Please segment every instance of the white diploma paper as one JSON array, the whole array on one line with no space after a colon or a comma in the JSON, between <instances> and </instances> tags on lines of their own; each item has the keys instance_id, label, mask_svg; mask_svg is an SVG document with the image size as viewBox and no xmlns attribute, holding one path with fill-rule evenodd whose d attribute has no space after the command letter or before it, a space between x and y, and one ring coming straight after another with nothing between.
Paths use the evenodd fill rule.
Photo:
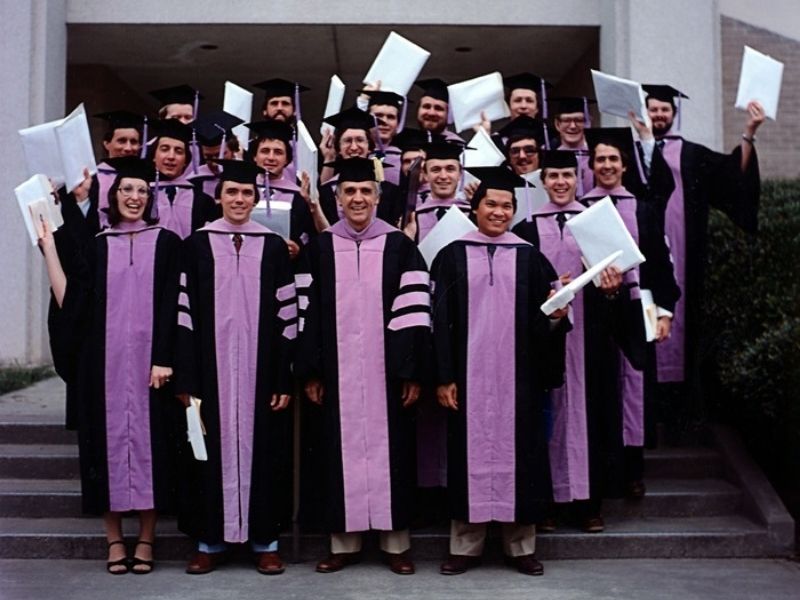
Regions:
<instances>
[{"instance_id":1,"label":"white diploma paper","mask_svg":"<svg viewBox=\"0 0 800 600\"><path fill-rule=\"evenodd\" d=\"M333 75L330 81L329 90L325 109L323 119L341 112L346 86L337 75ZM327 131L333 132L335 128L330 124L323 122L320 129L320 133L323 134Z\"/></svg>"},{"instance_id":2,"label":"white diploma paper","mask_svg":"<svg viewBox=\"0 0 800 600\"><path fill-rule=\"evenodd\" d=\"M477 132L470 141L467 147L464 151L464 166L468 168L479 167L493 167L501 165L505 159L502 153L497 147L489 135L483 128L479 128Z\"/></svg>"},{"instance_id":3,"label":"white diploma paper","mask_svg":"<svg viewBox=\"0 0 800 600\"><path fill-rule=\"evenodd\" d=\"M622 251L618 251L608 256L564 286L546 301L542 304L540 308L544 314L548 316L554 312L567 306L574 298L577 292L581 290L607 267L620 257Z\"/></svg>"},{"instance_id":4,"label":"white diploma paper","mask_svg":"<svg viewBox=\"0 0 800 600\"><path fill-rule=\"evenodd\" d=\"M41 221L45 220L51 233L55 231L64 223L61 212L51 192L51 187L47 177L41 174L37 174L15 188L15 193L18 203L31 242L35 247L42 232Z\"/></svg>"},{"instance_id":5,"label":"white diploma paper","mask_svg":"<svg viewBox=\"0 0 800 600\"><path fill-rule=\"evenodd\" d=\"M751 101L757 101L763 106L766 116L772 120L776 119L784 66L782 62L776 60L745 45L743 56L738 90L735 104L736 108L746 110L747 104Z\"/></svg>"},{"instance_id":6,"label":"white diploma paper","mask_svg":"<svg viewBox=\"0 0 800 600\"><path fill-rule=\"evenodd\" d=\"M623 222L621 217L609 197L605 197L586 210L570 219L566 223L577 243L586 262L592 267L614 252L621 249L622 255L612 263L623 272L643 263L645 259Z\"/></svg>"},{"instance_id":7,"label":"white diploma paper","mask_svg":"<svg viewBox=\"0 0 800 600\"><path fill-rule=\"evenodd\" d=\"M591 70L597 104L600 112L628 119L631 111L642 121L649 125L650 121L646 110L645 95L640 83L603 73L595 70Z\"/></svg>"},{"instance_id":8,"label":"white diploma paper","mask_svg":"<svg viewBox=\"0 0 800 600\"><path fill-rule=\"evenodd\" d=\"M656 340L657 314L657 306L655 305L651 291L647 289L640 289L640 294L646 341L649 342Z\"/></svg>"},{"instance_id":9,"label":"white diploma paper","mask_svg":"<svg viewBox=\"0 0 800 600\"><path fill-rule=\"evenodd\" d=\"M451 206L437 224L419 245L418 248L430 269L436 256L440 250L450 243L477 229L476 227L462 211L456 206Z\"/></svg>"},{"instance_id":10,"label":"white diploma paper","mask_svg":"<svg viewBox=\"0 0 800 600\"><path fill-rule=\"evenodd\" d=\"M489 120L493 121L510 116L510 112L504 98L504 88L501 74L497 71L486 75L454 84L448 86L450 105L456 130L461 131L472 127L481 123L481 112L484 112Z\"/></svg>"},{"instance_id":11,"label":"white diploma paper","mask_svg":"<svg viewBox=\"0 0 800 600\"><path fill-rule=\"evenodd\" d=\"M539 169L522 176L531 184L526 187L519 187L515 188L515 196L517 200L517 209L512 219L511 229L520 222L527 218L528 212L528 202L530 202L530 211L533 215L550 200L542 184L540 177L541 170Z\"/></svg>"},{"instance_id":12,"label":"white diploma paper","mask_svg":"<svg viewBox=\"0 0 800 600\"><path fill-rule=\"evenodd\" d=\"M430 56L430 52L394 32L391 31L363 80L364 84L375 84L380 81L380 90L397 93L402 96L406 96Z\"/></svg>"},{"instance_id":13,"label":"white diploma paper","mask_svg":"<svg viewBox=\"0 0 800 600\"><path fill-rule=\"evenodd\" d=\"M228 113L237 117L246 123L250 123L252 119L253 94L247 90L227 80L224 87L223 110ZM248 150L250 130L243 124L236 127L232 130L238 139L240 144L243 149Z\"/></svg>"},{"instance_id":14,"label":"white diploma paper","mask_svg":"<svg viewBox=\"0 0 800 600\"><path fill-rule=\"evenodd\" d=\"M318 150L316 145L303 121L297 122L297 130L298 136L296 149L298 154L295 158L297 169L297 176L299 180L301 172L305 171L308 175L310 183L310 194L312 200L318 201L318 179L317 154Z\"/></svg>"},{"instance_id":15,"label":"white diploma paper","mask_svg":"<svg viewBox=\"0 0 800 600\"><path fill-rule=\"evenodd\" d=\"M291 203L287 201L277 200L270 201L270 214L267 215L266 200L260 200L254 209L251 218L255 221L268 228L273 232L288 240L291 234Z\"/></svg>"},{"instance_id":16,"label":"white diploma paper","mask_svg":"<svg viewBox=\"0 0 800 600\"><path fill-rule=\"evenodd\" d=\"M190 404L186 409L187 429L188 439L191 445L195 459L199 461L208 461L207 452L204 440L204 429L201 418L200 411L201 400L191 396Z\"/></svg>"}]
</instances>

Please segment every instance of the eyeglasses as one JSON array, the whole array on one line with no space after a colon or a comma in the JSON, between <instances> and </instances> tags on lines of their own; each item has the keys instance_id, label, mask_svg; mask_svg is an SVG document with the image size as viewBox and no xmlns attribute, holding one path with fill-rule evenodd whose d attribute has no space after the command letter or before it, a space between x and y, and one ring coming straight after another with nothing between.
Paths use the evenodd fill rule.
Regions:
<instances>
[{"instance_id":1,"label":"eyeglasses","mask_svg":"<svg viewBox=\"0 0 800 600\"><path fill-rule=\"evenodd\" d=\"M512 155L524 154L530 156L537 153L537 148L533 145L527 145L525 146L517 147L513 147L509 149L509 154Z\"/></svg>"},{"instance_id":2,"label":"eyeglasses","mask_svg":"<svg viewBox=\"0 0 800 600\"><path fill-rule=\"evenodd\" d=\"M561 123L568 125L574 125L579 126L585 124L585 119L582 115L581 117L574 117L560 118L556 119Z\"/></svg>"},{"instance_id":3,"label":"eyeglasses","mask_svg":"<svg viewBox=\"0 0 800 600\"><path fill-rule=\"evenodd\" d=\"M354 144L358 145L367 144L368 142L367 138L362 136L358 136L354 137L345 137L341 138L341 144L344 146L348 146Z\"/></svg>"},{"instance_id":4,"label":"eyeglasses","mask_svg":"<svg viewBox=\"0 0 800 600\"><path fill-rule=\"evenodd\" d=\"M126 185L119 188L119 190L124 196L133 197L131 196L147 197L149 193L149 189L145 187L138 187L131 185Z\"/></svg>"}]
</instances>

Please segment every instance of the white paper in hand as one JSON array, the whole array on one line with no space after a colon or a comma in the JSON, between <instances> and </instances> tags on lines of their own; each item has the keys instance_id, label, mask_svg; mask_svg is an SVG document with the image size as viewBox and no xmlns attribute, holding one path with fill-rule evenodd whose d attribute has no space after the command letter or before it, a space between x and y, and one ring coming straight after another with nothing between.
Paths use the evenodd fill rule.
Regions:
<instances>
[{"instance_id":1,"label":"white paper in hand","mask_svg":"<svg viewBox=\"0 0 800 600\"><path fill-rule=\"evenodd\" d=\"M93 147L87 118L83 104L81 104L55 128L56 139L58 143L67 190L71 191L84 181L84 169L88 169L90 174L96 174L97 170Z\"/></svg>"},{"instance_id":2,"label":"white paper in hand","mask_svg":"<svg viewBox=\"0 0 800 600\"><path fill-rule=\"evenodd\" d=\"M253 94L249 91L227 80L224 87L223 111L242 119L246 123L250 123L252 119ZM244 150L248 149L249 143L250 130L243 124L236 127L232 130Z\"/></svg>"},{"instance_id":3,"label":"white paper in hand","mask_svg":"<svg viewBox=\"0 0 800 600\"><path fill-rule=\"evenodd\" d=\"M305 124L301 121L297 123L298 140L297 141L297 151L296 162L298 179L304 170L308 175L310 182L310 196L313 201L318 201L318 184L317 155L318 149Z\"/></svg>"},{"instance_id":4,"label":"white paper in hand","mask_svg":"<svg viewBox=\"0 0 800 600\"><path fill-rule=\"evenodd\" d=\"M266 207L266 200L260 200L256 205L251 216L252 220L266 227L286 240L289 240L291 235L291 203L287 201L277 200L270 201L270 210L268 215Z\"/></svg>"},{"instance_id":5,"label":"white paper in hand","mask_svg":"<svg viewBox=\"0 0 800 600\"><path fill-rule=\"evenodd\" d=\"M190 400L190 405L186 408L187 428L188 439L191 445L195 459L199 461L208 461L207 452L204 437L204 429L200 413L200 407L201 401L193 396Z\"/></svg>"},{"instance_id":6,"label":"white paper in hand","mask_svg":"<svg viewBox=\"0 0 800 600\"><path fill-rule=\"evenodd\" d=\"M390 33L363 80L364 84L375 84L380 80L382 91L393 92L402 96L406 96L422 70L430 55L426 50L394 32Z\"/></svg>"},{"instance_id":7,"label":"white paper in hand","mask_svg":"<svg viewBox=\"0 0 800 600\"><path fill-rule=\"evenodd\" d=\"M603 73L595 70L591 70L597 104L600 112L628 119L629 112L633 112L640 121L650 124L645 102L645 94L640 83Z\"/></svg>"},{"instance_id":8,"label":"white paper in hand","mask_svg":"<svg viewBox=\"0 0 800 600\"><path fill-rule=\"evenodd\" d=\"M784 66L782 62L776 60L745 45L735 107L741 109L746 110L748 102L757 101L763 106L766 116L772 120L776 119Z\"/></svg>"},{"instance_id":9,"label":"white paper in hand","mask_svg":"<svg viewBox=\"0 0 800 600\"><path fill-rule=\"evenodd\" d=\"M564 308L574 299L575 295L606 268L619 258L622 253L620 250L608 256L573 280L568 284L564 286L542 304L540 308L544 314L548 316L557 310Z\"/></svg>"},{"instance_id":10,"label":"white paper in hand","mask_svg":"<svg viewBox=\"0 0 800 600\"><path fill-rule=\"evenodd\" d=\"M481 112L484 112L488 120L493 121L510 116L510 111L505 101L502 76L498 71L486 75L454 84L448 86L449 99L456 130L461 131L472 127L481 123Z\"/></svg>"},{"instance_id":11,"label":"white paper in hand","mask_svg":"<svg viewBox=\"0 0 800 600\"><path fill-rule=\"evenodd\" d=\"M651 290L646 289L640 289L640 296L643 315L645 335L645 340L649 342L656 340L657 315L657 308L654 302Z\"/></svg>"},{"instance_id":12,"label":"white paper in hand","mask_svg":"<svg viewBox=\"0 0 800 600\"><path fill-rule=\"evenodd\" d=\"M54 232L64 223L59 207L55 202L48 179L43 175L37 174L15 188L15 193L18 203L31 242L35 247L42 232L41 221L44 220L47 224L50 231Z\"/></svg>"},{"instance_id":13,"label":"white paper in hand","mask_svg":"<svg viewBox=\"0 0 800 600\"><path fill-rule=\"evenodd\" d=\"M530 214L534 214L550 200L539 178L539 173L542 171L538 170L524 176L531 183L528 186L515 188L515 196L517 200L517 209L512 219L511 228L527 218L530 202ZM529 178L528 175L535 175Z\"/></svg>"},{"instance_id":14,"label":"white paper in hand","mask_svg":"<svg viewBox=\"0 0 800 600\"><path fill-rule=\"evenodd\" d=\"M430 269L436 256L440 250L450 243L477 229L476 227L462 211L456 206L451 206L433 229L428 234L419 245L419 250Z\"/></svg>"},{"instance_id":15,"label":"white paper in hand","mask_svg":"<svg viewBox=\"0 0 800 600\"><path fill-rule=\"evenodd\" d=\"M622 255L612 264L624 272L644 262L645 258L639 249L610 198L605 197L586 210L568 220L566 224L576 241L588 265L593 266L618 250L622 250Z\"/></svg>"},{"instance_id":16,"label":"white paper in hand","mask_svg":"<svg viewBox=\"0 0 800 600\"><path fill-rule=\"evenodd\" d=\"M324 112L323 119L341 112L342 105L345 93L346 87L338 75L332 75L330 83L326 106ZM335 128L331 125L323 122L320 129L320 133L324 134L327 130L332 132Z\"/></svg>"},{"instance_id":17,"label":"white paper in hand","mask_svg":"<svg viewBox=\"0 0 800 600\"><path fill-rule=\"evenodd\" d=\"M473 136L464 152L464 166L468 168L477 167L493 167L498 166L504 162L505 158L489 135L483 128L479 128L475 135Z\"/></svg>"}]
</instances>

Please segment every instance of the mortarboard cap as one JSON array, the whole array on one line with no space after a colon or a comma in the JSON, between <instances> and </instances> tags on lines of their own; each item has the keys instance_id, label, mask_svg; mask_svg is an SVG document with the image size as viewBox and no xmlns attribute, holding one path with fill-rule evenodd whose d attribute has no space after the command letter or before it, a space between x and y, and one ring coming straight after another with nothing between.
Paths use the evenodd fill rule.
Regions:
<instances>
[{"instance_id":1,"label":"mortarboard cap","mask_svg":"<svg viewBox=\"0 0 800 600\"><path fill-rule=\"evenodd\" d=\"M432 133L429 140L429 132L411 128L405 128L402 132L396 135L392 140L392 144L397 147L403 152L425 149L427 145L433 141L441 141L445 139L444 136Z\"/></svg>"},{"instance_id":2,"label":"mortarboard cap","mask_svg":"<svg viewBox=\"0 0 800 600\"><path fill-rule=\"evenodd\" d=\"M416 85L423 90L423 96L428 96L432 98L446 102L449 102L449 93L447 87L447 83L441 79L437 78L429 78L425 79L417 80L415 84Z\"/></svg>"},{"instance_id":3,"label":"mortarboard cap","mask_svg":"<svg viewBox=\"0 0 800 600\"><path fill-rule=\"evenodd\" d=\"M405 99L400 95L393 92L374 90L362 90L360 93L368 95L369 99L368 106L381 105L393 106L400 110L402 109Z\"/></svg>"},{"instance_id":4,"label":"mortarboard cap","mask_svg":"<svg viewBox=\"0 0 800 600\"><path fill-rule=\"evenodd\" d=\"M161 107L173 104L189 104L194 105L196 97L199 99L205 98L196 89L186 84L179 85L152 91L148 93L158 100Z\"/></svg>"},{"instance_id":5,"label":"mortarboard cap","mask_svg":"<svg viewBox=\"0 0 800 600\"><path fill-rule=\"evenodd\" d=\"M110 131L123 128L133 128L139 130L143 127L145 116L126 110L116 110L107 112L99 113L94 115L95 118L101 119L107 122Z\"/></svg>"},{"instance_id":6,"label":"mortarboard cap","mask_svg":"<svg viewBox=\"0 0 800 600\"><path fill-rule=\"evenodd\" d=\"M658 84L642 84L642 87L648 97L652 97L663 102L668 102L674 105L674 98L684 98L688 99L688 96L671 86Z\"/></svg>"},{"instance_id":7,"label":"mortarboard cap","mask_svg":"<svg viewBox=\"0 0 800 600\"><path fill-rule=\"evenodd\" d=\"M465 144L452 141L442 140L433 141L425 144L422 148L425 152L427 159L452 160L460 161L461 156L466 146Z\"/></svg>"},{"instance_id":8,"label":"mortarboard cap","mask_svg":"<svg viewBox=\"0 0 800 600\"><path fill-rule=\"evenodd\" d=\"M293 138L293 128L286 122L273 119L268 119L246 124L245 126L253 132L255 139L259 140L266 139L272 139L279 140L290 143Z\"/></svg>"},{"instance_id":9,"label":"mortarboard cap","mask_svg":"<svg viewBox=\"0 0 800 600\"><path fill-rule=\"evenodd\" d=\"M150 182L155 179L155 170L153 161L144 159L134 156L124 156L126 157L106 158L105 160L116 172L117 177L128 177L140 179Z\"/></svg>"},{"instance_id":10,"label":"mortarboard cap","mask_svg":"<svg viewBox=\"0 0 800 600\"><path fill-rule=\"evenodd\" d=\"M612 146L626 153L630 160L635 158L634 151L635 153L634 141L630 127L621 127L619 128L589 128L585 129L585 135L588 147L593 150L598 144L603 144Z\"/></svg>"},{"instance_id":11,"label":"mortarboard cap","mask_svg":"<svg viewBox=\"0 0 800 600\"><path fill-rule=\"evenodd\" d=\"M188 143L192 142L193 132L193 128L183 123L176 119L167 119L165 120L159 120L152 123L154 131L155 137L167 137L179 140Z\"/></svg>"},{"instance_id":12,"label":"mortarboard cap","mask_svg":"<svg viewBox=\"0 0 800 600\"><path fill-rule=\"evenodd\" d=\"M578 97L566 97L548 98L548 102L551 114L556 116L567 113L584 113L588 104L596 104L595 100L584 97L576 96Z\"/></svg>"},{"instance_id":13,"label":"mortarboard cap","mask_svg":"<svg viewBox=\"0 0 800 600\"><path fill-rule=\"evenodd\" d=\"M576 168L577 170L577 159L575 154L573 151L565 150L547 150L540 153L540 166L542 169L549 168L553 169Z\"/></svg>"},{"instance_id":14,"label":"mortarboard cap","mask_svg":"<svg viewBox=\"0 0 800 600\"><path fill-rule=\"evenodd\" d=\"M551 84L539 76L528 72L526 72L503 78L504 85L508 88L509 91L516 89L530 89L538 94L541 90L542 84L547 88L551 88L553 84Z\"/></svg>"},{"instance_id":15,"label":"mortarboard cap","mask_svg":"<svg viewBox=\"0 0 800 600\"><path fill-rule=\"evenodd\" d=\"M530 117L526 115L522 115L513 119L498 131L499 136L510 140L514 138L519 139L529 137L537 141L540 147L544 145L545 138L544 129L547 125L540 119Z\"/></svg>"},{"instance_id":16,"label":"mortarboard cap","mask_svg":"<svg viewBox=\"0 0 800 600\"><path fill-rule=\"evenodd\" d=\"M347 159L339 158L335 161L327 163L323 166L328 166L333 167L337 174L339 182L350 181L358 182L363 181L374 181L378 182L382 181L383 168L392 165L381 165L380 159L372 158L353 157Z\"/></svg>"},{"instance_id":17,"label":"mortarboard cap","mask_svg":"<svg viewBox=\"0 0 800 600\"><path fill-rule=\"evenodd\" d=\"M195 129L198 142L202 145L207 146L216 146L222 143L223 134L230 140L233 136L232 129L237 126L242 124L243 120L231 114L224 111L214 111L214 112L202 115L193 124Z\"/></svg>"},{"instance_id":18,"label":"mortarboard cap","mask_svg":"<svg viewBox=\"0 0 800 600\"><path fill-rule=\"evenodd\" d=\"M257 176L265 174L265 170L251 161L243 161L237 160L223 159L216 162L222 167L222 171L219 177L219 181L230 181L245 184L257 184Z\"/></svg>"},{"instance_id":19,"label":"mortarboard cap","mask_svg":"<svg viewBox=\"0 0 800 600\"><path fill-rule=\"evenodd\" d=\"M301 84L280 78L272 78L252 85L266 92L266 99L281 96L287 96L294 99L296 88L300 92L308 91L310 88Z\"/></svg>"},{"instance_id":20,"label":"mortarboard cap","mask_svg":"<svg viewBox=\"0 0 800 600\"><path fill-rule=\"evenodd\" d=\"M356 107L352 107L330 116L322 120L331 125L337 129L342 130L350 128L355 129L363 129L367 131L375 127L375 120L373 116L366 112Z\"/></svg>"},{"instance_id":21,"label":"mortarboard cap","mask_svg":"<svg viewBox=\"0 0 800 600\"><path fill-rule=\"evenodd\" d=\"M511 192L514 205L516 209L517 202L515 192L515 187L521 187L523 180L506 166L499 166L495 167L471 167L466 170L480 181L480 185L473 195L470 202L473 210L477 209L480 202L486 195L487 190L491 189L502 190Z\"/></svg>"}]
</instances>

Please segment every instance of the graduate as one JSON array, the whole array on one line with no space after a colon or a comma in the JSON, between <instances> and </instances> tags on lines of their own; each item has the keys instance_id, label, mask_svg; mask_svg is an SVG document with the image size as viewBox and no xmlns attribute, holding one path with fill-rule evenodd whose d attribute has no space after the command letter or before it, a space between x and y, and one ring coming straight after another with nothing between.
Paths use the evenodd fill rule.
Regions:
<instances>
[{"instance_id":1,"label":"graduate","mask_svg":"<svg viewBox=\"0 0 800 600\"><path fill-rule=\"evenodd\" d=\"M209 197L215 198L215 191L219 181L220 168L217 163L218 160L233 160L240 152L239 140L232 131L234 127L241 125L244 121L224 111L216 111L211 113L207 113L198 118L194 124L198 144L202 160L196 172L187 172L187 179Z\"/></svg>"},{"instance_id":2,"label":"graduate","mask_svg":"<svg viewBox=\"0 0 800 600\"><path fill-rule=\"evenodd\" d=\"M307 86L280 78L271 78L252 85L266 92L262 108L262 115L264 119L271 119L288 123L293 126L299 118L300 108L299 104L300 94L309 90Z\"/></svg>"},{"instance_id":3,"label":"graduate","mask_svg":"<svg viewBox=\"0 0 800 600\"><path fill-rule=\"evenodd\" d=\"M546 111L540 110L547 102L546 90L553 86L541 77L531 73L525 72L506 77L502 79L507 91L506 100L508 104L512 119L522 116L537 118L540 112L544 112L543 118L547 118Z\"/></svg>"},{"instance_id":4,"label":"graduate","mask_svg":"<svg viewBox=\"0 0 800 600\"><path fill-rule=\"evenodd\" d=\"M186 125L191 124L198 116L198 109L199 103L204 97L199 91L187 84L178 85L151 91L149 95L155 98L159 103L158 118L162 120L175 119Z\"/></svg>"},{"instance_id":5,"label":"graduate","mask_svg":"<svg viewBox=\"0 0 800 600\"><path fill-rule=\"evenodd\" d=\"M564 385L551 391L552 432L549 444L549 454L554 500L557 504L590 499L590 453L587 420L587 404L598 401L595 397L604 390L602 385L599 390L590 389L589 384L611 378L615 384L617 369L616 353L612 352L595 352L597 339L607 339L611 330L615 336L628 335L630 322L641 318L641 306L630 301L630 288L622 287L623 277L617 268L609 267L601 275L599 289L589 284L571 302L569 317L572 327L566 338L566 367ZM559 275L560 282L565 284L583 272L581 252L566 223L586 208L576 200L578 161L573 151L543 151L541 158L541 182L549 196L549 202L537 210L530 221L522 221L512 231L539 249L551 263ZM536 526L538 531L554 531L555 518L547 517Z\"/></svg>"},{"instance_id":6,"label":"graduate","mask_svg":"<svg viewBox=\"0 0 800 600\"><path fill-rule=\"evenodd\" d=\"M515 568L526 575L543 575L543 567L535 556L535 523L541 518L552 496L542 391L563 384L564 338L569 328L566 308L546 317L538 307L553 293L550 283L558 277L549 262L535 247L508 231L516 205L514 190L519 181L506 167L470 169L482 182L471 201L479 229L446 246L436 257L431 273L434 293L433 326L438 401L448 410L448 487L451 521L450 554L441 567L441 574L460 574L479 563L489 521L502 522L504 555Z\"/></svg>"},{"instance_id":7,"label":"graduate","mask_svg":"<svg viewBox=\"0 0 800 600\"><path fill-rule=\"evenodd\" d=\"M250 542L260 574L281 574L285 568L278 553L278 536L289 515L291 414L286 410L293 388L289 369L292 345L297 333L297 309L294 282L285 240L250 219L257 199L256 177L264 171L249 161L221 161L220 199L223 217L204 226L185 241L179 304L175 392L187 407L190 395L202 400L200 413L206 432L207 461L201 462L184 452L179 528L199 543L186 568L188 574L208 574L224 559L227 544Z\"/></svg>"},{"instance_id":8,"label":"graduate","mask_svg":"<svg viewBox=\"0 0 800 600\"><path fill-rule=\"evenodd\" d=\"M400 185L400 150L394 142L395 136L403 131L408 101L402 96L393 92L385 92L378 89L369 89L365 88L357 101L359 108L366 111L374 117L376 123L375 134L375 141L380 158L385 159L384 175L386 180L395 185Z\"/></svg>"},{"instance_id":9,"label":"graduate","mask_svg":"<svg viewBox=\"0 0 800 600\"><path fill-rule=\"evenodd\" d=\"M593 477L599 478L589 503L584 505L583 530L589 532L603 532L604 524L600 511L602 497L619 497L623 495L638 499L645 494L643 450L647 430L652 428L652 403L654 391L655 347L649 342L643 350L633 348L624 356L619 349L619 373L616 393L605 394L606 406L592 403L589 417L590 441L593 447ZM625 274L625 280L634 298L640 301L639 289L650 289L656 307L657 319L655 335L658 343L668 338L675 304L681 293L675 281L669 253L655 208L662 197L670 195L672 187L656 188L652 180L648 196L643 197L628 190L623 181L628 173L635 184L640 174L631 159L636 151L630 128L586 129L586 135L590 150L589 165L593 169L596 185L580 201L587 207L607 196L611 198L623 222L645 257L645 262ZM644 344L644 331L637 341Z\"/></svg>"},{"instance_id":10,"label":"graduate","mask_svg":"<svg viewBox=\"0 0 800 600\"><path fill-rule=\"evenodd\" d=\"M674 191L664 199L659 209L673 259L676 279L684 294L676 305L670 338L657 346L657 375L663 410L661 415L671 428L679 430L696 410L691 407L699 402L701 367L699 356L704 273L707 251L709 208L722 210L742 231L756 233L760 190L760 181L755 134L765 119L763 107L755 101L748 105L741 143L729 154L718 153L682 137L680 130L680 104L688 96L668 85L644 85L648 114L652 122L652 131L643 123L632 120L642 139L646 166L661 157L666 161L674 182Z\"/></svg>"},{"instance_id":11,"label":"graduate","mask_svg":"<svg viewBox=\"0 0 800 600\"><path fill-rule=\"evenodd\" d=\"M194 172L190 144L193 138L193 129L177 119L160 120L153 123L156 135L149 152L158 174L156 182L156 209L162 226L174 232L184 239L197 229L216 218L219 211L213 199L205 194L186 177Z\"/></svg>"},{"instance_id":12,"label":"graduate","mask_svg":"<svg viewBox=\"0 0 800 600\"><path fill-rule=\"evenodd\" d=\"M438 78L420 79L414 84L422 90L422 95L418 101L417 120L420 129L433 135L438 134L451 141L464 143L463 139L455 133L447 129L447 125L453 121L450 113L448 83Z\"/></svg>"},{"instance_id":13,"label":"graduate","mask_svg":"<svg viewBox=\"0 0 800 600\"><path fill-rule=\"evenodd\" d=\"M361 531L380 530L380 546L393 573L412 574L415 568L410 556L409 524L415 480L413 404L417 401L429 358L430 311L429 276L423 259L411 239L375 216L381 196L375 159L355 158L339 161L336 196L344 217L308 245L306 256L307 271L297 274L300 319L303 326L295 370L310 400L322 407L321 439L315 441L321 461L318 488L323 495L322 509L325 527L331 534L331 554L317 564L317 572L336 572L360 559Z\"/></svg>"},{"instance_id":14,"label":"graduate","mask_svg":"<svg viewBox=\"0 0 800 600\"><path fill-rule=\"evenodd\" d=\"M108 545L108 572L147 574L153 569L152 552L157 512L168 509L171 503L173 453L169 436L172 409L176 408L165 392L173 371L173 346L177 308L180 239L157 224L151 213L153 199L148 183L154 179L153 164L134 157L108 158L117 175L109 191L109 228L96 236L94 243L62 266L51 233L46 231L40 240L54 297L50 317L50 330L58 372L72 372L67 380L74 388L75 414L78 432L83 512L103 515ZM128 559L121 529L121 515L130 511L139 511L139 537L132 558Z\"/></svg>"},{"instance_id":15,"label":"graduate","mask_svg":"<svg viewBox=\"0 0 800 600\"><path fill-rule=\"evenodd\" d=\"M561 97L550 99L551 105L550 112L553 116L553 123L558 134L560 143L557 149L573 151L578 161L578 180L577 197L579 198L594 187L593 173L588 164L588 148L585 137L584 130L592 125L589 113L589 105L596 102L585 97Z\"/></svg>"}]
</instances>

